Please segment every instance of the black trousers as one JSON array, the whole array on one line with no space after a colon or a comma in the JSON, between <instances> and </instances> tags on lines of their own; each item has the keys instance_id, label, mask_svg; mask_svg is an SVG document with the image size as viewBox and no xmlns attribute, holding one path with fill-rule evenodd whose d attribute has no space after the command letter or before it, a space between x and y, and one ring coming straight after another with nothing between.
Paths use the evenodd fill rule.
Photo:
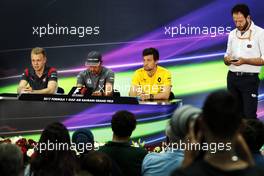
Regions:
<instances>
[{"instance_id":1,"label":"black trousers","mask_svg":"<svg viewBox=\"0 0 264 176\"><path fill-rule=\"evenodd\" d=\"M239 102L239 106L241 114L244 118L257 118L257 113L256 115L257 110L258 100L258 93L259 83L260 81L257 73L251 74L247 73L247 74L240 73L236 73L229 71L227 77L227 89L237 98Z\"/></svg>"}]
</instances>

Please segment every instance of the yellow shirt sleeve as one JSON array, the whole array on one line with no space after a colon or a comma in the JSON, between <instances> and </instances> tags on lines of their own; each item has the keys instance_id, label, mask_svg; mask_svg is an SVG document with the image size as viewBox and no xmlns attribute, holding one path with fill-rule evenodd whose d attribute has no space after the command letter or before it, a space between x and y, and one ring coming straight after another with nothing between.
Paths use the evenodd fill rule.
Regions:
<instances>
[{"instance_id":1,"label":"yellow shirt sleeve","mask_svg":"<svg viewBox=\"0 0 264 176\"><path fill-rule=\"evenodd\" d=\"M171 86L172 84L171 77L171 73L169 71L165 71L167 72L164 72L164 86Z\"/></svg>"},{"instance_id":2,"label":"yellow shirt sleeve","mask_svg":"<svg viewBox=\"0 0 264 176\"><path fill-rule=\"evenodd\" d=\"M136 71L133 76L132 79L132 85L138 86L139 85L140 85L139 77L140 78L138 71Z\"/></svg>"}]
</instances>

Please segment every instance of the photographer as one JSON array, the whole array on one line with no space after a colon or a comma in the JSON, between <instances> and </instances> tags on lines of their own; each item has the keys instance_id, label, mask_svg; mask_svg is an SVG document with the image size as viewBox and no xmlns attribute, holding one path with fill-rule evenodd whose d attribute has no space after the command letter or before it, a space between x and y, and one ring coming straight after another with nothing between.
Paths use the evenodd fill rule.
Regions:
<instances>
[{"instance_id":1,"label":"photographer","mask_svg":"<svg viewBox=\"0 0 264 176\"><path fill-rule=\"evenodd\" d=\"M190 120L195 119L200 115L201 109L194 107L190 105L184 105L176 110L173 114L166 127L165 133L168 141L165 145L165 153L157 153L153 152L146 155L143 161L142 168L142 176L158 176L162 175L165 176L169 176L174 169L180 167L182 163L184 156L184 149L179 149L187 133L186 125Z\"/></svg>"},{"instance_id":2,"label":"photographer","mask_svg":"<svg viewBox=\"0 0 264 176\"><path fill-rule=\"evenodd\" d=\"M195 134L194 127L195 124L193 120L189 124L188 142L193 143L201 143L202 136L204 138L205 142L209 144L214 143L226 145L227 143L231 143L231 148L223 150L216 150L215 154L208 150L201 157L197 159L199 155L199 151L189 150L185 150L185 154L183 164L181 169L174 171L173 176L186 175L184 176L195 175L203 176L212 175L216 176L221 175L232 175L247 176L264 175L264 171L254 165L254 161L244 140L239 131L242 119L239 113L236 99L228 92L224 91L217 91L208 96L203 106L203 113L200 119L196 120L196 124L199 128Z\"/></svg>"}]
</instances>

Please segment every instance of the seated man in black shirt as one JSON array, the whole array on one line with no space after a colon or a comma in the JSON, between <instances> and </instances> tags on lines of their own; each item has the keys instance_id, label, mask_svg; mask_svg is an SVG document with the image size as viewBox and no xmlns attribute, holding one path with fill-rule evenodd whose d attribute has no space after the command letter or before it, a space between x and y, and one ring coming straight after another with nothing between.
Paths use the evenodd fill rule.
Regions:
<instances>
[{"instance_id":1,"label":"seated man in black shirt","mask_svg":"<svg viewBox=\"0 0 264 176\"><path fill-rule=\"evenodd\" d=\"M47 59L45 50L42 48L37 47L32 49L31 54L31 61L32 67L28 68L26 68L19 83L17 90L18 93L25 93L44 94L52 94L56 93L57 87L57 72L55 68L46 66Z\"/></svg>"},{"instance_id":2,"label":"seated man in black shirt","mask_svg":"<svg viewBox=\"0 0 264 176\"><path fill-rule=\"evenodd\" d=\"M114 73L109 69L103 66L102 63L103 63L101 54L99 52L95 51L90 51L92 52L89 52L87 57L86 60L85 65L87 69L79 73L77 77L77 87L80 88L85 87L91 91L92 92L90 92L92 96L112 96L113 94L114 80Z\"/></svg>"},{"instance_id":3,"label":"seated man in black shirt","mask_svg":"<svg viewBox=\"0 0 264 176\"><path fill-rule=\"evenodd\" d=\"M264 170L255 166L254 161L245 142L245 141L239 131L242 119L239 114L238 103L234 97L229 92L223 91L219 91L213 93L207 97L203 107L203 113L201 118L198 122L200 130L195 133L194 123L192 121L189 126L188 140L193 147L196 143L201 145L204 154L197 157L197 152L191 148L185 151L184 161L181 169L174 171L173 176L197 176L195 175L204 176L264 176ZM201 142L197 136L204 136L204 142Z\"/></svg>"}]
</instances>

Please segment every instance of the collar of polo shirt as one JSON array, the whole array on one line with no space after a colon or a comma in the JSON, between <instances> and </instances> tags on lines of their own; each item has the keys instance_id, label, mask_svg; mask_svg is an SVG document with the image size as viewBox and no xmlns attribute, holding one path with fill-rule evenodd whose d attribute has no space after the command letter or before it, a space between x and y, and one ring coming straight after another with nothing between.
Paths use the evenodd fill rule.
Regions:
<instances>
[{"instance_id":1,"label":"collar of polo shirt","mask_svg":"<svg viewBox=\"0 0 264 176\"><path fill-rule=\"evenodd\" d=\"M244 33L248 35L244 36L246 37L242 37L239 30L237 28L236 31L236 36L238 39L245 40L249 40L250 42L252 35L253 31L255 26L253 21L251 19L251 23L249 29Z\"/></svg>"}]
</instances>

